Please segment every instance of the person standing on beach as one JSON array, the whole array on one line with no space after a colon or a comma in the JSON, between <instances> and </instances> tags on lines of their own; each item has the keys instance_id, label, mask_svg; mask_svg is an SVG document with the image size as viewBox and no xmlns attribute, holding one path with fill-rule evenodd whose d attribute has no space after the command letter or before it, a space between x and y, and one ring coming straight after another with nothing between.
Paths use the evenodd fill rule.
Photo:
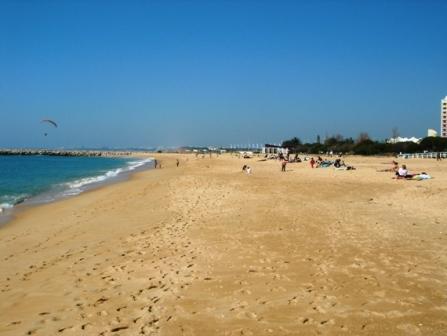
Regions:
<instances>
[{"instance_id":1,"label":"person standing on beach","mask_svg":"<svg viewBox=\"0 0 447 336\"><path fill-rule=\"evenodd\" d=\"M156 170L158 163L158 162L155 158L154 163L154 167Z\"/></svg>"},{"instance_id":2,"label":"person standing on beach","mask_svg":"<svg viewBox=\"0 0 447 336\"><path fill-rule=\"evenodd\" d=\"M180 162L178 161L180 160L176 159L176 166L179 167Z\"/></svg>"},{"instance_id":3,"label":"person standing on beach","mask_svg":"<svg viewBox=\"0 0 447 336\"><path fill-rule=\"evenodd\" d=\"M436 155L437 161L441 161L441 156L440 152L437 152L437 157Z\"/></svg>"},{"instance_id":4,"label":"person standing on beach","mask_svg":"<svg viewBox=\"0 0 447 336\"><path fill-rule=\"evenodd\" d=\"M314 168L315 162L314 158L312 157L310 161L311 168Z\"/></svg>"},{"instance_id":5,"label":"person standing on beach","mask_svg":"<svg viewBox=\"0 0 447 336\"><path fill-rule=\"evenodd\" d=\"M287 160L283 159L281 162L281 171L284 172L286 171Z\"/></svg>"}]
</instances>

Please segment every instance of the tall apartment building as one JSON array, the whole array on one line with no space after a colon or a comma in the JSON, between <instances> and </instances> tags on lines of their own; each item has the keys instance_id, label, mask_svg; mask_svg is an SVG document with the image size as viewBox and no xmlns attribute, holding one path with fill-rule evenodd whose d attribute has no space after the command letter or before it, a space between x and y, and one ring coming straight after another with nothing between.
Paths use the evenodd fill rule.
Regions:
<instances>
[{"instance_id":1,"label":"tall apartment building","mask_svg":"<svg viewBox=\"0 0 447 336\"><path fill-rule=\"evenodd\" d=\"M441 137L447 137L447 95L445 98L441 100Z\"/></svg>"}]
</instances>

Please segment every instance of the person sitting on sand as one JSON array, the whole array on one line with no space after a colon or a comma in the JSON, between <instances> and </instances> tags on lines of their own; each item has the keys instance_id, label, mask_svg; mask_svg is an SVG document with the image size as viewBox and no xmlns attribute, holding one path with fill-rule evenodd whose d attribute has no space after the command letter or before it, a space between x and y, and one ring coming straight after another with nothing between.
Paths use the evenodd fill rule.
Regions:
<instances>
[{"instance_id":1,"label":"person sitting on sand","mask_svg":"<svg viewBox=\"0 0 447 336\"><path fill-rule=\"evenodd\" d=\"M409 174L408 170L405 164L403 164L401 168L400 167L396 173L396 178L399 179L410 179L416 174Z\"/></svg>"},{"instance_id":2,"label":"person sitting on sand","mask_svg":"<svg viewBox=\"0 0 447 336\"><path fill-rule=\"evenodd\" d=\"M316 168L319 168L322 164L324 161L321 157L322 156L318 156L316 162Z\"/></svg>"},{"instance_id":3,"label":"person sitting on sand","mask_svg":"<svg viewBox=\"0 0 447 336\"><path fill-rule=\"evenodd\" d=\"M244 165L242 168L242 171L249 175L251 174L251 169L248 165Z\"/></svg>"}]
</instances>

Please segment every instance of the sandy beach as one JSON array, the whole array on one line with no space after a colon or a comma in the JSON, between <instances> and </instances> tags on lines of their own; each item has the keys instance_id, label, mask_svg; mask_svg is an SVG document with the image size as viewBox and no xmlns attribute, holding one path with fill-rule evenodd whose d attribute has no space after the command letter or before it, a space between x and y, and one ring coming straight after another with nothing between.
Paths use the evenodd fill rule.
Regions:
<instances>
[{"instance_id":1,"label":"sandy beach","mask_svg":"<svg viewBox=\"0 0 447 336\"><path fill-rule=\"evenodd\" d=\"M160 154L156 156L162 163L162 169L154 169L135 174L129 180L84 193L76 197L22 211L15 219L0 228L0 335L332 335L447 335L447 161L425 160L405 160L411 172L426 171L435 178L425 181L393 180L392 173L376 172L390 166L391 158L348 157L346 161L357 167L356 171L336 171L332 168L312 170L307 162L289 164L284 174L278 161L261 162L256 158L246 160L229 156L197 158L193 155ZM252 175L242 173L241 168L245 163L252 167Z\"/></svg>"}]
</instances>

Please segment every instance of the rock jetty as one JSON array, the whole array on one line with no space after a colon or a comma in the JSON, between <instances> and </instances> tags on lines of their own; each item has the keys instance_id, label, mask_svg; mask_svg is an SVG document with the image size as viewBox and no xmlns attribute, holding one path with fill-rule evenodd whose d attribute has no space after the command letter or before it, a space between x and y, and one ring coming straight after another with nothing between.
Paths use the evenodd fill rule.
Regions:
<instances>
[{"instance_id":1,"label":"rock jetty","mask_svg":"<svg viewBox=\"0 0 447 336\"><path fill-rule=\"evenodd\" d=\"M0 155L13 155L30 156L34 155L51 156L79 157L108 157L125 156L129 156L133 154L133 152L127 151L112 151L90 150L60 150L38 149L0 149Z\"/></svg>"}]
</instances>

